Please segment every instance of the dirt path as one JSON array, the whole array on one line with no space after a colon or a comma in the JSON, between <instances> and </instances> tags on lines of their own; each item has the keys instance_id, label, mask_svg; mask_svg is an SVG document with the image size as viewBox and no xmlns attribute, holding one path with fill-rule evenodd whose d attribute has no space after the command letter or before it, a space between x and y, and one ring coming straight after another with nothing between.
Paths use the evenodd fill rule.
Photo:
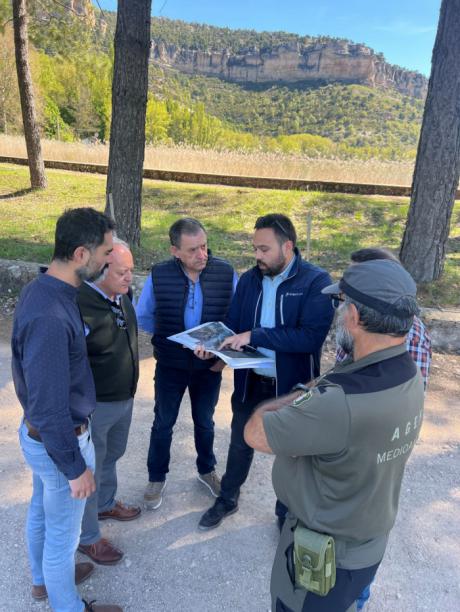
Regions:
<instances>
[{"instance_id":1,"label":"dirt path","mask_svg":"<svg viewBox=\"0 0 460 612\"><path fill-rule=\"evenodd\" d=\"M172 464L163 505L155 512L145 512L139 520L128 525L105 523L102 531L125 551L125 560L116 567L99 567L82 589L84 596L120 603L126 611L203 612L226 611L265 612L269 610L269 575L277 537L273 514L274 498L270 480L271 457L258 455L241 497L240 510L215 531L203 534L195 529L200 515L213 501L196 480L192 428L188 399L185 399L176 429L172 451ZM458 612L460 596L460 357L436 355L421 437L411 458L403 485L400 510L387 553L377 576L367 611L417 612L421 611ZM0 611L18 612L46 610L46 604L33 603L29 595L30 581L23 533L31 480L18 448L16 432L21 413L11 382L8 342L11 316L0 315L0 326L0 469L1 548L0 557ZM152 415L152 383L153 361L148 340L144 337L142 344L141 378L127 453L120 463L120 494L124 500L141 503L146 478L145 461ZM231 375L227 370L216 416L216 453L223 468L229 439Z\"/></svg>"}]
</instances>

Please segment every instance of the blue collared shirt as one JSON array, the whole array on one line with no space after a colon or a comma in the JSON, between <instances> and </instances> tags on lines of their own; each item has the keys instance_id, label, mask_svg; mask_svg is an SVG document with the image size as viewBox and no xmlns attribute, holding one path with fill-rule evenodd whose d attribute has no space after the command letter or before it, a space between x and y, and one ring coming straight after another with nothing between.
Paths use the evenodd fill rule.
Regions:
<instances>
[{"instance_id":1,"label":"blue collared shirt","mask_svg":"<svg viewBox=\"0 0 460 612\"><path fill-rule=\"evenodd\" d=\"M154 329L155 312L156 304L153 286L152 276L149 274L135 307L139 326L143 330L153 335L155 330ZM188 296L184 311L184 330L190 329L199 325L201 320L203 304L203 295L199 276L197 281L195 282L187 276L188 282ZM233 294L238 282L238 276L235 271L233 274Z\"/></svg>"},{"instance_id":2,"label":"blue collared shirt","mask_svg":"<svg viewBox=\"0 0 460 612\"><path fill-rule=\"evenodd\" d=\"M274 277L264 275L262 283L262 291L263 289L260 323L260 327L273 328L276 326L276 297L278 288L288 277L297 257L293 257L291 261L283 271ZM276 365L272 367L254 369L255 373L266 376L276 377ZM270 357L275 361L276 356L276 352L262 347L255 347L262 353Z\"/></svg>"},{"instance_id":3,"label":"blue collared shirt","mask_svg":"<svg viewBox=\"0 0 460 612\"><path fill-rule=\"evenodd\" d=\"M113 300L108 296L106 294L96 283L92 282L85 281L87 285L88 285L96 291L103 297L107 300L111 302L115 302L120 305L121 295L122 294L119 294L115 295L115 299Z\"/></svg>"}]
</instances>

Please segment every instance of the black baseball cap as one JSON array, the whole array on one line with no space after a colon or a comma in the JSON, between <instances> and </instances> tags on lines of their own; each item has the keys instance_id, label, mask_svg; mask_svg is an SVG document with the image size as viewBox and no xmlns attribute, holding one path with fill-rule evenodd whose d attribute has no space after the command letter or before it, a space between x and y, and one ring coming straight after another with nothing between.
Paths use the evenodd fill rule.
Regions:
<instances>
[{"instance_id":1,"label":"black baseball cap","mask_svg":"<svg viewBox=\"0 0 460 612\"><path fill-rule=\"evenodd\" d=\"M418 308L415 301L417 288L415 282L409 273L397 262L389 260L371 260L350 265L345 271L340 281L326 287L322 290L323 294L337 295L342 293L354 300L383 314L390 314L400 318L406 318L418 313ZM405 297L414 298L413 307L408 306L406 301L403 306L398 304L399 300Z\"/></svg>"}]
</instances>

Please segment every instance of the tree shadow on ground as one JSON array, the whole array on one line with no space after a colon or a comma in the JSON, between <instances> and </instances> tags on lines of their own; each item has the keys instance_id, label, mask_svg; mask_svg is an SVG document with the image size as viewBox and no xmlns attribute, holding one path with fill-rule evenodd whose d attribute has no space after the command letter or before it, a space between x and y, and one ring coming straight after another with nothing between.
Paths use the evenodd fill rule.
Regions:
<instances>
[{"instance_id":1,"label":"tree shadow on ground","mask_svg":"<svg viewBox=\"0 0 460 612\"><path fill-rule=\"evenodd\" d=\"M14 192L9 193L5 194L0 194L0 200L4 200L13 199L17 197L21 197L26 195L32 192L34 188L30 187L29 188L21 189Z\"/></svg>"}]
</instances>

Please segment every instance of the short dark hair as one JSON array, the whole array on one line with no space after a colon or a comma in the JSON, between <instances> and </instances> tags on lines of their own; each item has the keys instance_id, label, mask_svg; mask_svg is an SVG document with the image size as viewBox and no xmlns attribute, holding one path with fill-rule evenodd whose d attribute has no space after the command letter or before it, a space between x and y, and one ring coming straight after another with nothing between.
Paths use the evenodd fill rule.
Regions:
<instances>
[{"instance_id":1,"label":"short dark hair","mask_svg":"<svg viewBox=\"0 0 460 612\"><path fill-rule=\"evenodd\" d=\"M273 213L259 217L256 221L254 228L256 230L268 228L273 230L278 241L282 244L288 240L292 241L294 246L296 245L297 235L293 223L286 215Z\"/></svg>"},{"instance_id":2,"label":"short dark hair","mask_svg":"<svg viewBox=\"0 0 460 612\"><path fill-rule=\"evenodd\" d=\"M200 222L196 219L189 217L184 217L174 222L171 226L169 230L169 236L171 245L177 247L175 248L180 248L180 244L181 238L183 234L192 235L198 234L202 230L206 234L207 234L206 230Z\"/></svg>"},{"instance_id":3,"label":"short dark hair","mask_svg":"<svg viewBox=\"0 0 460 612\"><path fill-rule=\"evenodd\" d=\"M368 247L357 250L351 253L350 258L352 262L357 263L361 263L366 261L375 260L387 260L394 261L400 264L400 261L396 255L395 255L389 250L385 248L372 247Z\"/></svg>"},{"instance_id":4,"label":"short dark hair","mask_svg":"<svg viewBox=\"0 0 460 612\"><path fill-rule=\"evenodd\" d=\"M93 250L102 244L106 233L115 229L115 223L110 217L89 207L66 210L57 220L55 234L55 243L53 256L53 260L57 260L68 261L72 259L75 251L78 247L83 246L89 250Z\"/></svg>"}]
</instances>

